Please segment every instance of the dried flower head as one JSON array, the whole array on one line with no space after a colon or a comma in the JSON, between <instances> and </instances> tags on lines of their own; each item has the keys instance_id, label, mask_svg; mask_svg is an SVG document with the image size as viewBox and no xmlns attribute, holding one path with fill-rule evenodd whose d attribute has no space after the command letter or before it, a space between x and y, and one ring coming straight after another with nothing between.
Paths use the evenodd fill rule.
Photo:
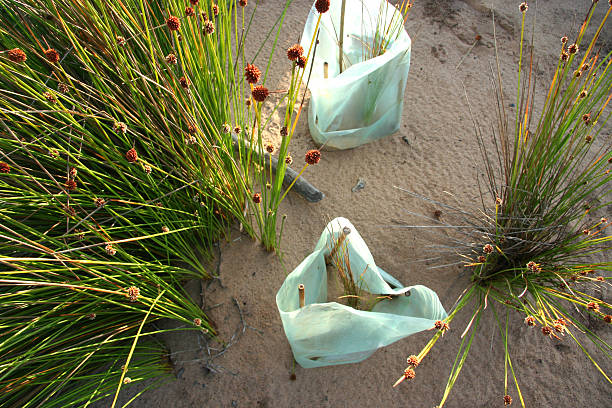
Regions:
<instances>
[{"instance_id":1,"label":"dried flower head","mask_svg":"<svg viewBox=\"0 0 612 408\"><path fill-rule=\"evenodd\" d=\"M97 316L96 313L90 313L89 315L88 313L88 318L91 320L95 320L96 316Z\"/></svg>"},{"instance_id":2,"label":"dried flower head","mask_svg":"<svg viewBox=\"0 0 612 408\"><path fill-rule=\"evenodd\" d=\"M315 5L315 7L318 12L322 14L328 11L330 6L330 0L316 0Z\"/></svg>"},{"instance_id":3,"label":"dried flower head","mask_svg":"<svg viewBox=\"0 0 612 408\"><path fill-rule=\"evenodd\" d=\"M588 96L588 92L586 90L582 90L579 95L579 98L584 98Z\"/></svg>"},{"instance_id":4,"label":"dried flower head","mask_svg":"<svg viewBox=\"0 0 612 408\"><path fill-rule=\"evenodd\" d=\"M419 363L419 361L418 357L414 355L410 355L407 359L407 364L415 368L418 367Z\"/></svg>"},{"instance_id":5,"label":"dried flower head","mask_svg":"<svg viewBox=\"0 0 612 408\"><path fill-rule=\"evenodd\" d=\"M434 323L434 327L438 330L445 332L449 330L449 326L447 322L443 322L443 321L438 320Z\"/></svg>"},{"instance_id":6,"label":"dried flower head","mask_svg":"<svg viewBox=\"0 0 612 408\"><path fill-rule=\"evenodd\" d=\"M117 36L116 39L118 45L121 46L125 46L126 42L126 40L125 38L121 36Z\"/></svg>"},{"instance_id":7,"label":"dried flower head","mask_svg":"<svg viewBox=\"0 0 612 408\"><path fill-rule=\"evenodd\" d=\"M130 377L124 377L123 383L126 384L130 384L132 381Z\"/></svg>"},{"instance_id":8,"label":"dried flower head","mask_svg":"<svg viewBox=\"0 0 612 408\"><path fill-rule=\"evenodd\" d=\"M217 4L212 4L212 11L214 15L214 16L218 16L219 14L219 8Z\"/></svg>"},{"instance_id":9,"label":"dried flower head","mask_svg":"<svg viewBox=\"0 0 612 408\"><path fill-rule=\"evenodd\" d=\"M581 77L582 73L583 72L579 70L575 70L573 74L576 78L577 78Z\"/></svg>"},{"instance_id":10,"label":"dried flower head","mask_svg":"<svg viewBox=\"0 0 612 408\"><path fill-rule=\"evenodd\" d=\"M566 61L569 59L569 54L567 52L563 51L562 50L561 56L561 60L565 62Z\"/></svg>"},{"instance_id":11,"label":"dried flower head","mask_svg":"<svg viewBox=\"0 0 612 408\"><path fill-rule=\"evenodd\" d=\"M603 318L603 320L607 323L612 323L612 315L605 315Z\"/></svg>"},{"instance_id":12,"label":"dried flower head","mask_svg":"<svg viewBox=\"0 0 612 408\"><path fill-rule=\"evenodd\" d=\"M246 7L248 3L248 1L246 0L239 0L239 5L242 7Z\"/></svg>"},{"instance_id":13,"label":"dried flower head","mask_svg":"<svg viewBox=\"0 0 612 408\"><path fill-rule=\"evenodd\" d=\"M194 325L199 327L199 325L200 327L202 322L200 318L194 318L193 323Z\"/></svg>"},{"instance_id":14,"label":"dried flower head","mask_svg":"<svg viewBox=\"0 0 612 408\"><path fill-rule=\"evenodd\" d=\"M507 406L511 405L512 403L512 397L509 395L505 395L503 399L504 401L504 405Z\"/></svg>"},{"instance_id":15,"label":"dried flower head","mask_svg":"<svg viewBox=\"0 0 612 408\"><path fill-rule=\"evenodd\" d=\"M144 170L146 174L151 174L152 168L147 164L146 163L143 167Z\"/></svg>"},{"instance_id":16,"label":"dried flower head","mask_svg":"<svg viewBox=\"0 0 612 408\"><path fill-rule=\"evenodd\" d=\"M482 255L480 255L479 257L478 255L477 261L480 263L485 263L486 261L486 257Z\"/></svg>"},{"instance_id":17,"label":"dried flower head","mask_svg":"<svg viewBox=\"0 0 612 408\"><path fill-rule=\"evenodd\" d=\"M244 74L245 78L248 83L253 84L257 83L259 81L261 74L261 70L260 72L259 68L252 64L247 63L246 67L244 69Z\"/></svg>"},{"instance_id":18,"label":"dried flower head","mask_svg":"<svg viewBox=\"0 0 612 408\"><path fill-rule=\"evenodd\" d=\"M55 63L59 62L60 58L60 56L58 52L55 49L49 48L44 53L47 60L51 63Z\"/></svg>"},{"instance_id":19,"label":"dried flower head","mask_svg":"<svg viewBox=\"0 0 612 408\"><path fill-rule=\"evenodd\" d=\"M285 158L285 162L287 165L291 165L293 162L292 156L288 154Z\"/></svg>"},{"instance_id":20,"label":"dried flower head","mask_svg":"<svg viewBox=\"0 0 612 408\"><path fill-rule=\"evenodd\" d=\"M195 15L195 11L191 6L190 8L189 6L185 8L185 16L187 17L191 17Z\"/></svg>"},{"instance_id":21,"label":"dried flower head","mask_svg":"<svg viewBox=\"0 0 612 408\"><path fill-rule=\"evenodd\" d=\"M260 204L262 199L260 194L259 193L255 193L254 195L253 193L252 199L255 204Z\"/></svg>"},{"instance_id":22,"label":"dried flower head","mask_svg":"<svg viewBox=\"0 0 612 408\"><path fill-rule=\"evenodd\" d=\"M57 99L56 98L52 93L48 92L45 92L41 95L50 103L57 103Z\"/></svg>"},{"instance_id":23,"label":"dried flower head","mask_svg":"<svg viewBox=\"0 0 612 408\"><path fill-rule=\"evenodd\" d=\"M66 187L69 191L73 191L77 189L77 184L75 180L72 179L68 179L66 183Z\"/></svg>"},{"instance_id":24,"label":"dried flower head","mask_svg":"<svg viewBox=\"0 0 612 408\"><path fill-rule=\"evenodd\" d=\"M284 127L281 127L280 132L279 132L281 136L282 137L286 137L288 134L288 130L286 126L282 126Z\"/></svg>"},{"instance_id":25,"label":"dried flower head","mask_svg":"<svg viewBox=\"0 0 612 408\"><path fill-rule=\"evenodd\" d=\"M568 42L568 38L567 36L563 36L562 38L561 36L561 40L562 44L566 44Z\"/></svg>"},{"instance_id":26,"label":"dried flower head","mask_svg":"<svg viewBox=\"0 0 612 408\"><path fill-rule=\"evenodd\" d=\"M586 135L585 137L585 141L586 143L590 143L592 140L593 139L591 135Z\"/></svg>"},{"instance_id":27,"label":"dried flower head","mask_svg":"<svg viewBox=\"0 0 612 408\"><path fill-rule=\"evenodd\" d=\"M528 262L526 266L527 266L528 270L533 273L539 273L541 272L541 268L540 265L539 265L533 261L529 261L531 262Z\"/></svg>"},{"instance_id":28,"label":"dried flower head","mask_svg":"<svg viewBox=\"0 0 612 408\"><path fill-rule=\"evenodd\" d=\"M306 57L302 55L303 56L299 56L296 61L296 64L299 68L304 69L306 65L307 61Z\"/></svg>"},{"instance_id":29,"label":"dried flower head","mask_svg":"<svg viewBox=\"0 0 612 408\"><path fill-rule=\"evenodd\" d=\"M6 173L4 174L10 173L10 166L8 163L1 161L0 162L0 173Z\"/></svg>"},{"instance_id":30,"label":"dried flower head","mask_svg":"<svg viewBox=\"0 0 612 408\"><path fill-rule=\"evenodd\" d=\"M214 33L215 32L215 28L214 23L210 20L208 20L203 23L203 30L206 35L210 35Z\"/></svg>"},{"instance_id":31,"label":"dried flower head","mask_svg":"<svg viewBox=\"0 0 612 408\"><path fill-rule=\"evenodd\" d=\"M497 204L495 205L501 205L503 201L502 200L500 197L496 197L495 203Z\"/></svg>"},{"instance_id":32,"label":"dried flower head","mask_svg":"<svg viewBox=\"0 0 612 408\"><path fill-rule=\"evenodd\" d=\"M273 154L275 150L275 148L273 144L267 144L265 147L266 151L270 154Z\"/></svg>"},{"instance_id":33,"label":"dried flower head","mask_svg":"<svg viewBox=\"0 0 612 408\"><path fill-rule=\"evenodd\" d=\"M588 302L586 306L588 310L594 311L595 312L599 312L599 308L600 309L598 304L594 302Z\"/></svg>"},{"instance_id":34,"label":"dried flower head","mask_svg":"<svg viewBox=\"0 0 612 408\"><path fill-rule=\"evenodd\" d=\"M169 64L176 65L178 61L178 60L175 54L171 53L165 57L165 61Z\"/></svg>"},{"instance_id":35,"label":"dried flower head","mask_svg":"<svg viewBox=\"0 0 612 408\"><path fill-rule=\"evenodd\" d=\"M163 233L167 233L169 232L169 228L166 226L162 226L161 230Z\"/></svg>"},{"instance_id":36,"label":"dried flower head","mask_svg":"<svg viewBox=\"0 0 612 408\"><path fill-rule=\"evenodd\" d=\"M586 124L588 125L590 123L591 119L591 114L589 113L582 115L582 121Z\"/></svg>"},{"instance_id":37,"label":"dried flower head","mask_svg":"<svg viewBox=\"0 0 612 408\"><path fill-rule=\"evenodd\" d=\"M140 291L138 287L132 286L130 286L127 290L127 295L129 298L130 302L135 302L139 296L140 295Z\"/></svg>"},{"instance_id":38,"label":"dried flower head","mask_svg":"<svg viewBox=\"0 0 612 408\"><path fill-rule=\"evenodd\" d=\"M197 143L197 140L195 136L192 135L185 138L185 143L188 145L192 145Z\"/></svg>"},{"instance_id":39,"label":"dried flower head","mask_svg":"<svg viewBox=\"0 0 612 408\"><path fill-rule=\"evenodd\" d=\"M9 50L7 54L9 60L15 63L22 63L26 61L27 60L27 56L24 51L19 48L15 48L10 50Z\"/></svg>"},{"instance_id":40,"label":"dried flower head","mask_svg":"<svg viewBox=\"0 0 612 408\"><path fill-rule=\"evenodd\" d=\"M190 0L190 4L195 6L196 5L199 3L199 0Z\"/></svg>"},{"instance_id":41,"label":"dried flower head","mask_svg":"<svg viewBox=\"0 0 612 408\"><path fill-rule=\"evenodd\" d=\"M409 380L415 378L416 372L415 374L415 370L409 367L404 370L404 377Z\"/></svg>"},{"instance_id":42,"label":"dried flower head","mask_svg":"<svg viewBox=\"0 0 612 408\"><path fill-rule=\"evenodd\" d=\"M108 255L113 256L116 254L116 250L114 248L112 244L106 244L105 249L105 251Z\"/></svg>"},{"instance_id":43,"label":"dried flower head","mask_svg":"<svg viewBox=\"0 0 612 408\"><path fill-rule=\"evenodd\" d=\"M69 87L67 84L60 82L59 84L58 82L57 89L58 91L63 94L67 94L69 91Z\"/></svg>"},{"instance_id":44,"label":"dried flower head","mask_svg":"<svg viewBox=\"0 0 612 408\"><path fill-rule=\"evenodd\" d=\"M245 101L245 106L250 107L252 104L252 100L251 98L247 98Z\"/></svg>"},{"instance_id":45,"label":"dried flower head","mask_svg":"<svg viewBox=\"0 0 612 408\"><path fill-rule=\"evenodd\" d=\"M68 205L64 205L63 208L63 209L67 215L72 216L72 217L76 216L76 210L72 207Z\"/></svg>"},{"instance_id":46,"label":"dried flower head","mask_svg":"<svg viewBox=\"0 0 612 408\"><path fill-rule=\"evenodd\" d=\"M190 80L184 76L179 79L179 82L182 88L187 89L188 89L191 84Z\"/></svg>"},{"instance_id":47,"label":"dried flower head","mask_svg":"<svg viewBox=\"0 0 612 408\"><path fill-rule=\"evenodd\" d=\"M180 25L181 25L179 18L175 16L171 16L167 19L166 24L170 31L176 31L180 29Z\"/></svg>"},{"instance_id":48,"label":"dried flower head","mask_svg":"<svg viewBox=\"0 0 612 408\"><path fill-rule=\"evenodd\" d=\"M105 200L102 198L96 198L95 197L94 202L97 208L104 206L105 204Z\"/></svg>"},{"instance_id":49,"label":"dried flower head","mask_svg":"<svg viewBox=\"0 0 612 408\"><path fill-rule=\"evenodd\" d=\"M238 135L242 132L242 128L240 126L236 125L234 128L234 132L237 136Z\"/></svg>"},{"instance_id":50,"label":"dried flower head","mask_svg":"<svg viewBox=\"0 0 612 408\"><path fill-rule=\"evenodd\" d=\"M314 149L306 152L305 157L305 162L310 165L315 165L319 163L321 157L321 153L318 149Z\"/></svg>"},{"instance_id":51,"label":"dried flower head","mask_svg":"<svg viewBox=\"0 0 612 408\"><path fill-rule=\"evenodd\" d=\"M113 126L114 131L116 132L120 132L124 134L127 132L127 125L123 122L115 122Z\"/></svg>"},{"instance_id":52,"label":"dried flower head","mask_svg":"<svg viewBox=\"0 0 612 408\"><path fill-rule=\"evenodd\" d=\"M590 67L589 63L584 63L581 67L581 71L587 71Z\"/></svg>"},{"instance_id":53,"label":"dried flower head","mask_svg":"<svg viewBox=\"0 0 612 408\"><path fill-rule=\"evenodd\" d=\"M579 50L579 48L577 44L574 43L568 46L568 53L571 55L576 54Z\"/></svg>"},{"instance_id":54,"label":"dried flower head","mask_svg":"<svg viewBox=\"0 0 612 408\"><path fill-rule=\"evenodd\" d=\"M229 134L231 131L231 126L229 124L225 123L222 126L222 132L226 134Z\"/></svg>"},{"instance_id":55,"label":"dried flower head","mask_svg":"<svg viewBox=\"0 0 612 408\"><path fill-rule=\"evenodd\" d=\"M269 90L263 86L260 85L252 89L252 96L255 101L260 102L260 103L265 101L269 94Z\"/></svg>"},{"instance_id":56,"label":"dried flower head","mask_svg":"<svg viewBox=\"0 0 612 408\"><path fill-rule=\"evenodd\" d=\"M304 50L302 46L298 44L296 44L292 46L287 50L287 56L289 60L294 61L298 58L303 55Z\"/></svg>"},{"instance_id":57,"label":"dried flower head","mask_svg":"<svg viewBox=\"0 0 612 408\"><path fill-rule=\"evenodd\" d=\"M531 327L535 326L536 322L534 317L532 316L527 316L524 320L524 322L526 325Z\"/></svg>"},{"instance_id":58,"label":"dried flower head","mask_svg":"<svg viewBox=\"0 0 612 408\"><path fill-rule=\"evenodd\" d=\"M128 162L133 163L137 161L138 159L138 155L135 149L133 148L132 148L128 150L125 155Z\"/></svg>"},{"instance_id":59,"label":"dried flower head","mask_svg":"<svg viewBox=\"0 0 612 408\"><path fill-rule=\"evenodd\" d=\"M541 330L543 335L548 336L550 336L552 332L552 328L548 326L543 326Z\"/></svg>"},{"instance_id":60,"label":"dried flower head","mask_svg":"<svg viewBox=\"0 0 612 408\"><path fill-rule=\"evenodd\" d=\"M484 253L488 254L492 253L494 249L492 245L488 244L486 244L485 246L484 244L483 251Z\"/></svg>"}]
</instances>

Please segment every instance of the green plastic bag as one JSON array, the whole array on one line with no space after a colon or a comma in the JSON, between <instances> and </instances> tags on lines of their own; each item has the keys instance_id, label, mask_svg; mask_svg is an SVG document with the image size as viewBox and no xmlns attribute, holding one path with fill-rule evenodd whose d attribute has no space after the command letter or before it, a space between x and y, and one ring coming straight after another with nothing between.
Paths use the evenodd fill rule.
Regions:
<instances>
[{"instance_id":1,"label":"green plastic bag","mask_svg":"<svg viewBox=\"0 0 612 408\"><path fill-rule=\"evenodd\" d=\"M405 287L396 279L376 266L371 254L362 238L351 223L345 218L336 218L328 224L313 252L290 273L276 295L276 300L285 332L296 360L302 367L307 368L358 362L367 358L378 349L417 332L433 328L435 321L448 317L435 292L422 285ZM392 295L390 299L379 301L370 311L358 310L340 303L327 301L328 283L325 255L328 255L345 227L351 230L344 240L352 271L359 271L354 280L361 287L373 294ZM305 307L299 308L299 284L305 285Z\"/></svg>"},{"instance_id":2,"label":"green plastic bag","mask_svg":"<svg viewBox=\"0 0 612 408\"><path fill-rule=\"evenodd\" d=\"M346 0L343 49L345 70L340 74L338 41L342 0L331 1L330 10L321 16L319 41L314 58L310 58L306 71L313 65L308 87L311 93L308 122L311 135L318 144L334 149L349 149L389 135L399 130L403 108L404 93L410 64L411 40L404 28L402 15L395 7L384 0ZM389 25L398 27L382 55L367 59L379 32ZM309 49L319 14L313 6L306 22L301 43L305 50ZM324 76L324 62L328 63L328 79Z\"/></svg>"}]
</instances>

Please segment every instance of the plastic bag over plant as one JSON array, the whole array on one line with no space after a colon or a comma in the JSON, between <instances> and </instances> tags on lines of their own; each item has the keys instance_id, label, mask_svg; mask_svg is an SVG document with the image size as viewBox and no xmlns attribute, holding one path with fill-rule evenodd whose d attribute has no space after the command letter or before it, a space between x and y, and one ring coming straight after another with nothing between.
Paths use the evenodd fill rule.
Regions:
<instances>
[{"instance_id":1,"label":"plastic bag over plant","mask_svg":"<svg viewBox=\"0 0 612 408\"><path fill-rule=\"evenodd\" d=\"M367 358L378 349L417 332L433 328L435 321L445 319L447 315L435 292L421 285L405 287L396 279L378 267L364 241L351 223L346 218L336 218L328 224L314 250L296 269L289 274L275 297L286 334L297 362L303 367L308 368L358 362ZM371 310L359 310L337 302L327 302L328 292L328 280L326 261L346 227L350 229L342 243L350 263L356 285L363 291L374 295L377 299ZM300 308L298 287L302 283L305 288L305 306Z\"/></svg>"},{"instance_id":2,"label":"plastic bag over plant","mask_svg":"<svg viewBox=\"0 0 612 408\"><path fill-rule=\"evenodd\" d=\"M309 86L311 97L309 108L309 126L312 137L318 144L325 144L328 148L343 149L352 148L391 134L399 130L403 105L403 95L410 66L411 40L404 28L404 16L392 5L383 0L346 0L344 20L342 71L339 62L339 39L342 1L331 2L330 10L321 16L319 41L314 58L310 58L313 65ZM302 46L307 50L317 25L318 13L313 6L308 17L302 37ZM306 72L311 68L309 63Z\"/></svg>"}]
</instances>

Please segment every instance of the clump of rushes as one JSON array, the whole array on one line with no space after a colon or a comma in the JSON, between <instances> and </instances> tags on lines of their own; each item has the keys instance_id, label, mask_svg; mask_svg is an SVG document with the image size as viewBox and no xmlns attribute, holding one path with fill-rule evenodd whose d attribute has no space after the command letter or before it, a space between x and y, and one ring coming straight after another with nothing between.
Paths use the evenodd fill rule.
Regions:
<instances>
[{"instance_id":1,"label":"clump of rushes","mask_svg":"<svg viewBox=\"0 0 612 408\"><path fill-rule=\"evenodd\" d=\"M531 43L529 59L524 57L524 29L527 4L521 5L522 21L514 126L508 126L501 83L495 86L498 130L486 140L478 126L476 132L485 168L487 184L481 197L483 208L472 210L432 200L412 192L407 194L446 207L444 220L424 217L435 222L436 231L446 227L453 243L443 245L453 249L437 258L441 260L452 252L462 254L470 279L446 321L451 323L460 310L469 311L459 350L439 406L445 404L465 361L482 317L487 313L499 327L498 346L504 349L504 389L499 391L506 406L514 402L508 391L510 378L517 393L514 399L524 407L529 397L522 394L519 380L511 354L512 334L510 313L518 313L526 326L555 341L574 341L606 382L612 383L610 377L582 343L587 338L609 360L611 347L602 336L594 332L587 319L609 322L612 305L599 296L612 268L609 254L612 247L611 225L607 218L595 215L612 205L611 146L607 141L596 144L611 114L608 103L612 98L612 53L599 55L598 38L612 10L610 6L590 41L586 44L585 35L598 3L593 1L573 44L564 36L556 68L542 108L534 106L535 90L531 61L535 60ZM417 356L419 362L425 358L442 334L439 330ZM427 225L413 226L425 232ZM524 334L532 337L537 332L529 331ZM523 64L530 68L525 76ZM534 111L541 112L536 119Z\"/></svg>"},{"instance_id":2,"label":"clump of rushes","mask_svg":"<svg viewBox=\"0 0 612 408\"><path fill-rule=\"evenodd\" d=\"M128 373L132 384L169 374L163 358L167 353L147 325L161 319L176 319L183 330L195 330L202 335L215 335L207 319L180 287L184 280L209 276L201 260L209 260L214 242L230 238L231 227L238 221L247 235L264 239L254 214L258 212L271 221L270 206L280 173L254 172L265 164L257 145L268 118L262 118L259 102L246 109L244 95L252 96L240 69L246 65L245 38L250 38L245 9L235 1L220 1L221 13L206 25L200 17L212 3L191 1L197 16L183 17L188 2L102 2L91 0L62 2L61 8L50 2L26 0L22 2L0 2L0 98L5 113L0 120L0 174L0 206L1 252L12 260L0 263L0 406L84 406L109 395L117 397ZM223 124L231 124L249 144L247 150L221 129ZM278 39L279 23L270 24L270 59ZM197 144L182 144L190 125L197 133ZM262 203L255 209L251 197L253 191L261 191ZM189 92L181 92L179 77L190 78ZM295 84L291 96L284 94L280 101L295 101L299 87ZM43 93L49 92L59 103L50 105ZM139 289L137 296L125 296L131 286ZM278 244L276 232L269 241L272 249ZM71 168L79 168L78 179L69 173ZM264 186L274 183L269 193Z\"/></svg>"}]
</instances>

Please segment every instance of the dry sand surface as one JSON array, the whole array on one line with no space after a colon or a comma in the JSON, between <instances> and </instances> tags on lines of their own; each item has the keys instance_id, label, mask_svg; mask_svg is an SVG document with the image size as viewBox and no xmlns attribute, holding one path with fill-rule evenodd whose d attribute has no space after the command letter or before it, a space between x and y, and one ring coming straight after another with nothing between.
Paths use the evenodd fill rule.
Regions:
<instances>
[{"instance_id":1,"label":"dry sand surface","mask_svg":"<svg viewBox=\"0 0 612 408\"><path fill-rule=\"evenodd\" d=\"M326 199L314 205L291 193L282 206L288 217L283 238L283 262L237 231L231 243L222 243L217 265L221 279L203 283L203 304L219 329L221 338L233 344L224 354L209 362L204 344L190 333L166 339L172 353L176 379L137 398L133 407L434 407L439 402L465 326L465 316L455 319L450 330L417 369L417 378L395 389L391 387L404 368L407 355L419 352L433 332L417 334L380 350L363 363L315 369L295 368L296 381L289 380L293 361L275 303L275 295L287 274L311 251L328 220L340 216L348 218L363 236L379 266L407 285L422 284L435 290L446 308L450 308L468 281L460 266L436 269L410 261L424 257L427 240L423 233L392 227L396 221L417 222L405 210L432 214L436 208L396 190L395 185L444 200L444 191L452 192L463 206L477 202L478 190L475 179L483 170L462 83L468 95L474 115L485 131L494 124L493 97L490 91L490 65L494 60L493 25L488 5L494 4L501 70L508 90L514 89L520 23L519 0L416 0L406 29L414 42L401 131L382 140L348 151L325 152L319 166L309 168L305 177L325 193ZM612 407L612 388L570 340L551 340L521 324L519 316L515 316L510 346L527 407ZM452 392L448 407L503 407L504 383L503 353L500 336L491 314L487 314L462 372ZM540 94L550 77L560 48L559 37L575 33L591 0L543 0L530 2L529 14L537 14L535 37L539 65L536 71ZM286 17L268 83L272 89L286 88L290 67L283 54L299 38L311 4L309 0L294 0ZM282 0L260 0L251 44L259 43L282 8ZM290 149L299 163L305 151L316 147L309 135L306 114L302 115ZM604 52L611 50L612 32L608 26L603 35ZM479 34L483 38L458 68L454 69ZM595 332L611 343L610 328L595 325ZM606 372L612 372L612 366L601 353L596 353ZM350 191L361 177L366 186L359 192ZM247 325L244 333L235 299ZM506 105L512 115L515 111L510 106L513 96L509 96ZM516 404L520 406L515 388L510 388ZM608 7L603 4L597 14L601 17ZM200 302L199 282L195 291ZM602 298L611 300L609 290Z\"/></svg>"}]
</instances>

